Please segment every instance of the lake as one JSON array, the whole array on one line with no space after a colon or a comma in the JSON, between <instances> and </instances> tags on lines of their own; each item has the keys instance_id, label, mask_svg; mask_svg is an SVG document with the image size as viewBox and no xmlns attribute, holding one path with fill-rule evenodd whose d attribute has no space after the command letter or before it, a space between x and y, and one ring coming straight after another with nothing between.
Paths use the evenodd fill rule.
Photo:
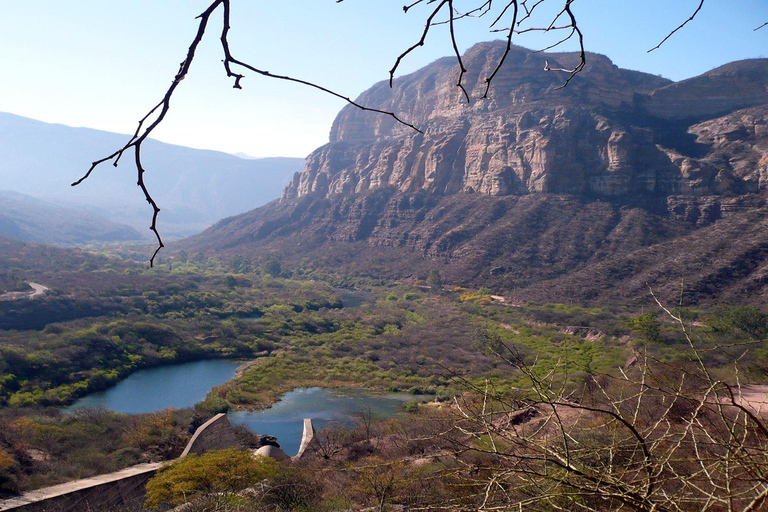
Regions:
<instances>
[{"instance_id":1,"label":"lake","mask_svg":"<svg viewBox=\"0 0 768 512\"><path fill-rule=\"evenodd\" d=\"M311 418L317 432L331 421L352 425L364 413L370 412L377 419L391 417L402 409L402 404L418 398L406 393L378 393L362 389L331 389L314 387L296 389L283 395L280 401L270 408L257 411L230 411L227 416L233 424L240 424L259 434L275 436L284 451L290 455L297 453L302 435L304 418ZM232 379L240 362L229 360L205 360L196 362L162 366L138 371L105 391L88 395L63 410L72 411L82 408L102 406L117 412L132 414L155 412L167 407L180 408L191 407L203 400L211 389Z\"/></svg>"},{"instance_id":2,"label":"lake","mask_svg":"<svg viewBox=\"0 0 768 512\"><path fill-rule=\"evenodd\" d=\"M268 409L257 411L230 411L227 418L234 424L244 425L253 432L275 436L284 451L289 455L295 455L298 451L303 430L303 418L311 418L316 431L320 430L330 422L338 422L350 425L359 419L362 413L371 413L375 419L389 418L401 410L404 402L417 400L415 396L405 393L377 393L363 389L333 389L313 387L296 389L283 395L280 401Z\"/></svg>"},{"instance_id":3,"label":"lake","mask_svg":"<svg viewBox=\"0 0 768 512\"><path fill-rule=\"evenodd\" d=\"M211 389L234 378L237 367L243 363L232 360L204 360L194 362L161 366L137 371L111 388L104 391L91 394L84 397L63 410L72 411L80 408L102 406L117 412L135 414L159 411L167 407L180 408L191 407L203 400Z\"/></svg>"}]
</instances>

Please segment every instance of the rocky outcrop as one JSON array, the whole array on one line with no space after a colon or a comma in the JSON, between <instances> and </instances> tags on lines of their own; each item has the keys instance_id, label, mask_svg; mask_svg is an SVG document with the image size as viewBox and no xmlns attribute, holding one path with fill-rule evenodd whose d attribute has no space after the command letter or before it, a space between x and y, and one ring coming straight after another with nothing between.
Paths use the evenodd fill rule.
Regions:
<instances>
[{"instance_id":1,"label":"rocky outcrop","mask_svg":"<svg viewBox=\"0 0 768 512\"><path fill-rule=\"evenodd\" d=\"M486 98L467 103L456 86L455 61L444 58L416 73L396 80L393 90L382 82L359 97L360 103L398 112L424 132L419 133L385 116L378 116L347 106L334 121L329 143L310 155L301 174L297 174L282 196L286 198L360 193L387 186L408 193L420 191L443 195L473 193L495 196L550 193L613 197L684 194L696 196L748 192L764 188L765 153L754 145L764 138L765 118L762 108L735 115L734 110L768 103L768 59L757 59L729 64L693 79L675 83L650 75L617 68L604 56L589 54L586 69L563 89L563 74L542 71L547 62L551 67L569 67L577 56L570 54L536 54L516 47L504 69L496 78ZM463 57L470 70L465 82L474 99L483 96L486 79L504 49L500 42L479 44ZM722 154L737 154L730 161ZM752 154L746 163L741 155ZM726 113L726 118L712 119Z\"/></svg>"}]
</instances>

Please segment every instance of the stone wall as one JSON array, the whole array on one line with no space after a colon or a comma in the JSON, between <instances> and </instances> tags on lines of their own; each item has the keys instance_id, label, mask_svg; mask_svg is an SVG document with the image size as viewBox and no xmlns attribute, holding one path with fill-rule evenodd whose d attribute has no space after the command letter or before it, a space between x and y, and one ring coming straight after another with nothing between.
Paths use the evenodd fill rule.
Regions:
<instances>
[{"instance_id":1,"label":"stone wall","mask_svg":"<svg viewBox=\"0 0 768 512\"><path fill-rule=\"evenodd\" d=\"M136 465L117 472L71 482L26 493L16 498L0 501L0 511L47 512L75 512L104 510L116 506L141 506L145 498L145 489L147 481L152 478L162 463ZM190 453L200 454L210 450L215 450L241 446L225 414L218 414L197 429L184 451L182 457Z\"/></svg>"},{"instance_id":2,"label":"stone wall","mask_svg":"<svg viewBox=\"0 0 768 512\"><path fill-rule=\"evenodd\" d=\"M218 450L235 447L242 448L241 444L235 435L233 428L227 418L226 414L221 412L199 427L187 445L181 456L182 458L190 453L201 454L213 450Z\"/></svg>"},{"instance_id":3,"label":"stone wall","mask_svg":"<svg viewBox=\"0 0 768 512\"><path fill-rule=\"evenodd\" d=\"M145 498L145 485L163 463L153 463L134 466L117 472L32 491L16 498L0 501L0 511L47 512L80 512L90 510L102 510L121 505L141 505Z\"/></svg>"},{"instance_id":4,"label":"stone wall","mask_svg":"<svg viewBox=\"0 0 768 512\"><path fill-rule=\"evenodd\" d=\"M0 501L0 511L47 512L81 512L89 510L98 511L118 506L133 506L140 507L144 500L146 483L164 463L154 463L134 466L117 472L32 491L16 498ZM199 427L190 440L181 456L183 457L190 453L200 454L210 451L242 446L225 414L218 414ZM314 438L314 429L310 419L305 419L301 447L295 459L299 458Z\"/></svg>"}]
</instances>

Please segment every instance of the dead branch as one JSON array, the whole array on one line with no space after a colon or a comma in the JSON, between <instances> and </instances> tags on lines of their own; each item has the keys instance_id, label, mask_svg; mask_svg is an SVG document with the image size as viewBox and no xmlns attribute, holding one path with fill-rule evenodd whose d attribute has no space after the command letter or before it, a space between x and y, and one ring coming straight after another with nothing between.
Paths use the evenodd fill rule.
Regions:
<instances>
[{"instance_id":1,"label":"dead branch","mask_svg":"<svg viewBox=\"0 0 768 512\"><path fill-rule=\"evenodd\" d=\"M586 65L586 52L582 33L571 7L574 0L505 0L494 4L493 0L475 0L474 6L462 12L457 9L455 0L416 0L402 8L406 15L418 6L433 4L427 12L420 38L399 55L389 73L389 83L392 88L395 75L403 60L424 44L432 28L439 25L447 25L452 48L459 70L456 84L468 104L472 98L463 81L467 72L458 44L459 22L481 19L490 16L492 20L489 27L490 32L504 32L506 41L506 48L485 80L485 87L481 98L487 98L492 83L508 59L513 45L513 39L531 32L557 33L565 32L564 36L538 51L547 51L561 46L575 38L578 45L579 61L573 68L563 68L546 63L545 70L563 72L568 75L561 87L566 86ZM90 177L97 167L109 160L116 167L127 150L134 148L134 161L137 171L137 184L154 211L150 228L157 240L157 247L150 260L151 267L158 253L164 246L157 224L160 209L144 182L145 169L141 160L141 146L168 114L172 97L181 82L189 72L198 47L206 32L211 17L220 7L223 24L220 40L223 55L223 64L226 75L234 80L233 88L242 89L243 74L232 69L238 67L267 78L301 84L338 98L359 109L389 116L396 122L420 132L416 126L404 120L392 111L366 106L344 95L311 81L267 71L233 56L229 42L231 11L231 0L214 0L197 18L199 22L197 31L171 84L160 101L139 121L133 134L123 146L111 154L93 162L87 172L71 186L77 186ZM704 0L700 0L698 7L690 17L667 35L652 51L661 45L696 16L704 4ZM557 14L547 19L545 14L539 15L541 5L556 3L561 6ZM438 19L442 13L445 19Z\"/></svg>"},{"instance_id":2,"label":"dead branch","mask_svg":"<svg viewBox=\"0 0 768 512\"><path fill-rule=\"evenodd\" d=\"M681 316L652 295L662 311L678 325L688 342L694 370L655 360L645 352L636 351L637 367L582 384L580 393L562 383L568 379L567 361L561 361L543 374L537 362L527 363L517 355L515 347L487 333L484 347L512 366L528 381L519 392L532 398L525 403L485 386L469 385L469 396L454 400L456 413L454 442L460 447L453 456L467 462L462 477L477 489L477 510L516 510L528 507L537 510L643 510L647 511L720 510L760 510L768 500L768 428L765 417L742 401L738 366L744 354L733 353L733 382L719 381L707 367L698 341Z\"/></svg>"},{"instance_id":3,"label":"dead branch","mask_svg":"<svg viewBox=\"0 0 768 512\"><path fill-rule=\"evenodd\" d=\"M696 16L701 10L704 4L705 0L700 0L699 4L691 16L666 35L655 47L651 48L648 52L649 53L659 48L677 32L690 22L693 21Z\"/></svg>"},{"instance_id":4,"label":"dead branch","mask_svg":"<svg viewBox=\"0 0 768 512\"><path fill-rule=\"evenodd\" d=\"M70 185L77 186L90 177L96 168L109 160L116 167L125 152L133 147L134 153L134 161L137 171L137 184L153 209L152 222L150 228L157 240L157 247L149 261L152 267L157 254L164 246L157 224L160 209L145 184L144 177L146 171L141 158L141 145L165 118L169 111L171 99L182 80L186 77L194 60L197 49L206 32L210 18L218 8L222 8L223 27L220 38L220 42L224 55L223 66L228 77L234 78L233 88L242 89L241 81L245 76L232 71L232 66L236 65L269 78L297 83L310 87L343 100L359 109L390 116L397 122L421 132L416 126L403 120L393 112L365 106L344 95L310 81L272 73L257 68L233 57L230 48L228 38L230 27L230 0L215 0L196 19L200 19L197 31L188 49L185 59L181 62L179 69L161 101L140 120L135 131L126 144L108 156L93 162L88 170L82 177Z\"/></svg>"},{"instance_id":5,"label":"dead branch","mask_svg":"<svg viewBox=\"0 0 768 512\"><path fill-rule=\"evenodd\" d=\"M555 0L538 0L532 5L528 5L528 0L506 0L499 9L494 9L493 0L478 1L478 5L464 12L458 11L454 6L454 0L442 0L428 13L420 38L397 57L393 66L390 70L390 87L393 87L394 75L404 59L418 48L424 45L431 28L441 25L448 25L450 38L459 71L459 75L456 85L461 91L465 100L470 103L471 97L464 84L463 80L467 72L458 47L457 38L457 23L470 18L475 19L493 15L493 20L489 26L489 32L504 32L506 41L505 50L492 71L485 79L485 89L480 99L487 98L492 82L506 62L512 49L514 36L536 31L549 32L566 30L570 33L556 42L539 51L546 51L562 45L577 36L580 59L576 66L570 69L546 66L545 71L559 71L569 73L562 86L567 85L573 77L581 71L586 63L586 51L584 46L583 37L571 8L572 0L556 0L563 4L558 14L550 19L538 20L544 22L538 26L524 27L524 23L533 22L537 7L547 2L554 3ZM431 4L438 0L419 0L403 7L405 14L421 3ZM501 22L511 10L511 20L500 29ZM566 24L558 26L557 21L564 16L569 20ZM447 19L436 20L441 13L447 13ZM520 16L521 9L525 15Z\"/></svg>"}]
</instances>

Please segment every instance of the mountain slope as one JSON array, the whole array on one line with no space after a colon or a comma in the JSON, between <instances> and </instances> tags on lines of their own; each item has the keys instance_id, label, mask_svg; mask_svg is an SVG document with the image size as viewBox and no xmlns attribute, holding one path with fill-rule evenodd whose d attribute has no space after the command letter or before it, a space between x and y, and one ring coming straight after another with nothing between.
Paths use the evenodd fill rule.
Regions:
<instances>
[{"instance_id":1,"label":"mountain slope","mask_svg":"<svg viewBox=\"0 0 768 512\"><path fill-rule=\"evenodd\" d=\"M0 191L0 235L26 241L57 245L84 245L101 242L134 241L147 239L130 226L110 221L96 214L50 204L19 193L4 191Z\"/></svg>"},{"instance_id":2,"label":"mountain slope","mask_svg":"<svg viewBox=\"0 0 768 512\"><path fill-rule=\"evenodd\" d=\"M727 297L736 300L765 301L760 264L768 236L750 226L762 224L768 178L768 59L735 62L677 84L655 76L617 68L604 56L588 54L588 66L564 89L561 74L542 72L545 63L566 69L578 56L571 54L536 54L516 47L508 65L494 82L488 99L465 103L455 85L455 60L443 59L396 81L394 90L378 83L359 97L361 103L397 112L424 131L420 134L389 119L345 107L334 122L329 143L313 152L280 201L223 222L184 243L184 247L225 253L278 251L296 265L395 277L424 276L432 268L439 268L448 283L489 287L535 300L648 300L647 282L674 295L681 278L690 276L689 302ZM483 94L485 77L503 49L502 42L478 44L463 57L469 69L465 83L475 99Z\"/></svg>"},{"instance_id":3,"label":"mountain slope","mask_svg":"<svg viewBox=\"0 0 768 512\"><path fill-rule=\"evenodd\" d=\"M106 163L79 187L71 187L70 183L82 176L91 162L109 154L123 145L129 136L88 129L45 123L5 113L0 113L0 178L3 188L50 201L90 208L115 221L127 223L144 233L150 222L151 212L135 183L135 169L128 157L116 168ZM302 168L303 159L289 158L243 159L220 152L191 149L150 140L145 144L144 157L147 172L146 181L161 208L160 225L167 236L181 236L198 232L225 217L244 212L275 199L294 173Z\"/></svg>"}]
</instances>

